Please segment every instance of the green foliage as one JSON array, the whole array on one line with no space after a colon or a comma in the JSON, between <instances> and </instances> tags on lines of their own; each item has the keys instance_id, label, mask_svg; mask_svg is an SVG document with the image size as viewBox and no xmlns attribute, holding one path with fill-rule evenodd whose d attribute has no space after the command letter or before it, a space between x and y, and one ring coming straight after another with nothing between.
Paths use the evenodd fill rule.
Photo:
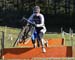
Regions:
<instances>
[{"instance_id":1,"label":"green foliage","mask_svg":"<svg viewBox=\"0 0 75 60\"><path fill-rule=\"evenodd\" d=\"M3 9L7 9L12 10L10 9L17 10L22 10L24 12L28 12L32 9L30 8L33 8L33 6L38 5L41 7L41 12L45 14L65 14L72 15L74 11L73 7L74 8L73 6L75 6L74 4L74 0L0 0L0 5L2 8Z\"/></svg>"}]
</instances>

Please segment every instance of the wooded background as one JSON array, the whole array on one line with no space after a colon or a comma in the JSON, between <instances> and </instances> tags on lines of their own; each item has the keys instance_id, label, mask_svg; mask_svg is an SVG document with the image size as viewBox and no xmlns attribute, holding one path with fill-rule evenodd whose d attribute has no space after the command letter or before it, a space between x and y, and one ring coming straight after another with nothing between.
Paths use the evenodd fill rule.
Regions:
<instances>
[{"instance_id":1,"label":"wooded background","mask_svg":"<svg viewBox=\"0 0 75 60\"><path fill-rule=\"evenodd\" d=\"M68 30L70 26L72 29L75 29L74 27L75 25L75 19L74 21L75 15L75 0L0 0L0 25L3 26L18 27L18 28L23 26L23 21L22 23L21 19L24 15L27 19L32 13L32 9L35 5L39 5L41 8L41 13L44 14L45 18L46 28L47 26L47 31L60 31L61 26L62 27L67 30Z\"/></svg>"}]
</instances>

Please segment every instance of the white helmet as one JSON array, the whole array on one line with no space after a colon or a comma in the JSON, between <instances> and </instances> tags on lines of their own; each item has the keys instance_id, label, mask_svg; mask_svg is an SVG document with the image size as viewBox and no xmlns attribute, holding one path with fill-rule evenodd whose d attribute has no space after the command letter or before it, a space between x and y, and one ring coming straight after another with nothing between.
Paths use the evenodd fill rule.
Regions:
<instances>
[{"instance_id":1,"label":"white helmet","mask_svg":"<svg viewBox=\"0 0 75 60\"><path fill-rule=\"evenodd\" d=\"M35 6L33 9L33 13L39 13L40 11L40 7L39 6Z\"/></svg>"}]
</instances>

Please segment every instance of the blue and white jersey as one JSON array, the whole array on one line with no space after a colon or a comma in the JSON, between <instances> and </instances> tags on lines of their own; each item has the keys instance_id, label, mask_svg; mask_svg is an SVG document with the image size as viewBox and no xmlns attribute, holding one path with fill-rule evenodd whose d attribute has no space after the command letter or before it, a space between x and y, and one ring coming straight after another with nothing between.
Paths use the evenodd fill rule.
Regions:
<instances>
[{"instance_id":1,"label":"blue and white jersey","mask_svg":"<svg viewBox=\"0 0 75 60\"><path fill-rule=\"evenodd\" d=\"M36 24L36 29L40 29L41 32L45 33L46 31L46 29L44 21L44 17L41 13L35 14L33 13L28 20L29 21Z\"/></svg>"}]
</instances>

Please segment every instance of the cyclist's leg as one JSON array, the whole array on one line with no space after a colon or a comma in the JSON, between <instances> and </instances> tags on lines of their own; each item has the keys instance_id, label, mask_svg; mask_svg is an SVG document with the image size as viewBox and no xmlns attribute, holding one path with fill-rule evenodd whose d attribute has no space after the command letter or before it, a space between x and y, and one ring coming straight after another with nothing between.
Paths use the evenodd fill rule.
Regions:
<instances>
[{"instance_id":1,"label":"cyclist's leg","mask_svg":"<svg viewBox=\"0 0 75 60\"><path fill-rule=\"evenodd\" d=\"M35 49L36 47L36 40L35 42L36 38L36 33L34 32L31 37L32 43L34 47Z\"/></svg>"}]
</instances>

